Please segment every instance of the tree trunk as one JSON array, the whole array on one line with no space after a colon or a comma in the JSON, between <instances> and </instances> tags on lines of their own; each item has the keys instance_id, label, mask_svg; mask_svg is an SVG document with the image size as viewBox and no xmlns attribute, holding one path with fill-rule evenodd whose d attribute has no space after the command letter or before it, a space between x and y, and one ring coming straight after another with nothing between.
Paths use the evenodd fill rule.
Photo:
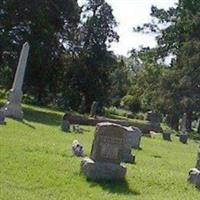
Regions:
<instances>
[{"instance_id":1,"label":"tree trunk","mask_svg":"<svg viewBox=\"0 0 200 200\"><path fill-rule=\"evenodd\" d=\"M177 131L179 130L179 116L175 113L174 112L171 116L170 125L171 128Z\"/></svg>"}]
</instances>

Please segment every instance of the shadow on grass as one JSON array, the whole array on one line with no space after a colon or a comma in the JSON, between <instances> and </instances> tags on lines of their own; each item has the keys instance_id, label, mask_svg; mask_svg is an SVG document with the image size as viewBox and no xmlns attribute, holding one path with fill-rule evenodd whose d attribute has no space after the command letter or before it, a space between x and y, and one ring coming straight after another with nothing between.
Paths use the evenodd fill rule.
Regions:
<instances>
[{"instance_id":1,"label":"shadow on grass","mask_svg":"<svg viewBox=\"0 0 200 200\"><path fill-rule=\"evenodd\" d=\"M160 158L161 160L162 156L158 155L152 155L152 157L156 158Z\"/></svg>"},{"instance_id":2,"label":"shadow on grass","mask_svg":"<svg viewBox=\"0 0 200 200\"><path fill-rule=\"evenodd\" d=\"M24 111L24 119L30 122L34 122L43 124L55 126L59 126L61 124L62 116L56 113L40 111L29 108L25 108L23 109ZM24 123L23 121L22 123Z\"/></svg>"},{"instance_id":3,"label":"shadow on grass","mask_svg":"<svg viewBox=\"0 0 200 200\"><path fill-rule=\"evenodd\" d=\"M24 121L18 121L25 125L29 127L29 128L36 129L34 126L28 123L23 120Z\"/></svg>"},{"instance_id":4,"label":"shadow on grass","mask_svg":"<svg viewBox=\"0 0 200 200\"><path fill-rule=\"evenodd\" d=\"M114 193L128 195L140 195L140 192L134 190L130 188L128 182L126 180L122 181L100 181L94 182L90 180L86 180L88 181L89 184L90 182L90 187L100 186L104 189L103 190L109 191L110 193Z\"/></svg>"}]
</instances>

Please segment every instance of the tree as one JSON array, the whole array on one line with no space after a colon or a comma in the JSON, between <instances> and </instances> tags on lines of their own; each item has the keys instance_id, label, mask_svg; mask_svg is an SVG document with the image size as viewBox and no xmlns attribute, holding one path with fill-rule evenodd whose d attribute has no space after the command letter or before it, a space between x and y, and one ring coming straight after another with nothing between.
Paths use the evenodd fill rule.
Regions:
<instances>
[{"instance_id":1,"label":"tree","mask_svg":"<svg viewBox=\"0 0 200 200\"><path fill-rule=\"evenodd\" d=\"M82 16L82 24L79 28L79 35L78 37L79 41L78 54L74 56L73 61L73 65L67 69L69 70L66 76L71 88L75 88L79 93L79 99L81 96L85 96L86 105L86 109L88 112L93 101L98 101L101 108L104 104L108 102L108 94L110 86L110 74L116 62L116 59L112 52L108 51L109 44L114 40L118 40L118 36L114 29L117 24L113 15L111 6L107 4L104 0L88 0L83 7Z\"/></svg>"},{"instance_id":2,"label":"tree","mask_svg":"<svg viewBox=\"0 0 200 200\"><path fill-rule=\"evenodd\" d=\"M0 54L4 56L5 52L9 55L8 58L7 63L2 65L4 72L9 67L11 72L9 75L9 80L11 80L17 65L18 55L22 45L25 41L29 42L31 47L28 62L27 72L26 72L24 88L26 92L36 97L38 102L48 102L47 98L56 98L59 88L59 80L63 72L62 65L60 58L62 54L68 52L72 49L73 35L78 25L80 18L80 10L76 0L51 0L47 1L41 0L4 0L0 2L0 16L1 20L0 25ZM8 86L10 87L11 81L6 81ZM7 61L4 58L3 61Z\"/></svg>"},{"instance_id":3,"label":"tree","mask_svg":"<svg viewBox=\"0 0 200 200\"><path fill-rule=\"evenodd\" d=\"M138 27L136 31L149 31L158 33L157 40L158 45L157 52L155 57L157 61L161 58L165 58L169 55L173 55L174 57L170 66L161 81L160 95L163 100L163 104L170 113L168 113L171 117L172 127L177 127L178 119L185 111L187 114L188 130L191 130L191 124L193 112L197 113L200 112L199 104L200 98L200 89L199 85L200 81L200 63L199 46L200 38L198 33L199 29L200 5L199 1L193 0L192 1L186 0L179 0L177 6L168 10L159 9L153 6L152 8L151 15L154 19L154 23L145 24L143 27Z\"/></svg>"}]
</instances>

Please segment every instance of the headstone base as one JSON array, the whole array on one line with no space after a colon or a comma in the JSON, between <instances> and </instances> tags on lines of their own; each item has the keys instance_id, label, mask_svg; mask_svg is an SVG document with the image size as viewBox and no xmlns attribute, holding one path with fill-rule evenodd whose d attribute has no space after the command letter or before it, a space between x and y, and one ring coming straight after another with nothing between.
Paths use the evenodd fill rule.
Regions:
<instances>
[{"instance_id":1,"label":"headstone base","mask_svg":"<svg viewBox=\"0 0 200 200\"><path fill-rule=\"evenodd\" d=\"M3 111L4 115L10 117L12 117L16 119L21 119L19 120L23 119L23 113L21 105L21 102L23 94L22 91L18 90L13 90L11 89L8 101L5 106L0 110Z\"/></svg>"},{"instance_id":2,"label":"headstone base","mask_svg":"<svg viewBox=\"0 0 200 200\"><path fill-rule=\"evenodd\" d=\"M192 168L191 170L190 168L189 174L188 181L193 184L198 188L200 189L200 171L198 169L194 168Z\"/></svg>"},{"instance_id":3,"label":"headstone base","mask_svg":"<svg viewBox=\"0 0 200 200\"><path fill-rule=\"evenodd\" d=\"M126 168L120 165L116 164L108 163L96 162L89 158L85 158L81 163L81 171L88 179L96 181L99 180L125 180Z\"/></svg>"}]
</instances>

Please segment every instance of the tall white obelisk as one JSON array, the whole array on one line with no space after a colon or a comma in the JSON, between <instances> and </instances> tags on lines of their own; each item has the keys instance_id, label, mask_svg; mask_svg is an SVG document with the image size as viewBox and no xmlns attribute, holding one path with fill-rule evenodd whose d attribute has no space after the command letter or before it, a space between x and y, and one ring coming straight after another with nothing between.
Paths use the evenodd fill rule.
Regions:
<instances>
[{"instance_id":1,"label":"tall white obelisk","mask_svg":"<svg viewBox=\"0 0 200 200\"><path fill-rule=\"evenodd\" d=\"M4 112L5 116L9 116L18 119L23 119L23 113L21 103L23 94L22 89L24 77L27 61L30 46L29 46L28 42L24 43L23 48L22 48L18 64L14 80L12 88L9 95L8 101L4 107L1 110Z\"/></svg>"}]
</instances>

